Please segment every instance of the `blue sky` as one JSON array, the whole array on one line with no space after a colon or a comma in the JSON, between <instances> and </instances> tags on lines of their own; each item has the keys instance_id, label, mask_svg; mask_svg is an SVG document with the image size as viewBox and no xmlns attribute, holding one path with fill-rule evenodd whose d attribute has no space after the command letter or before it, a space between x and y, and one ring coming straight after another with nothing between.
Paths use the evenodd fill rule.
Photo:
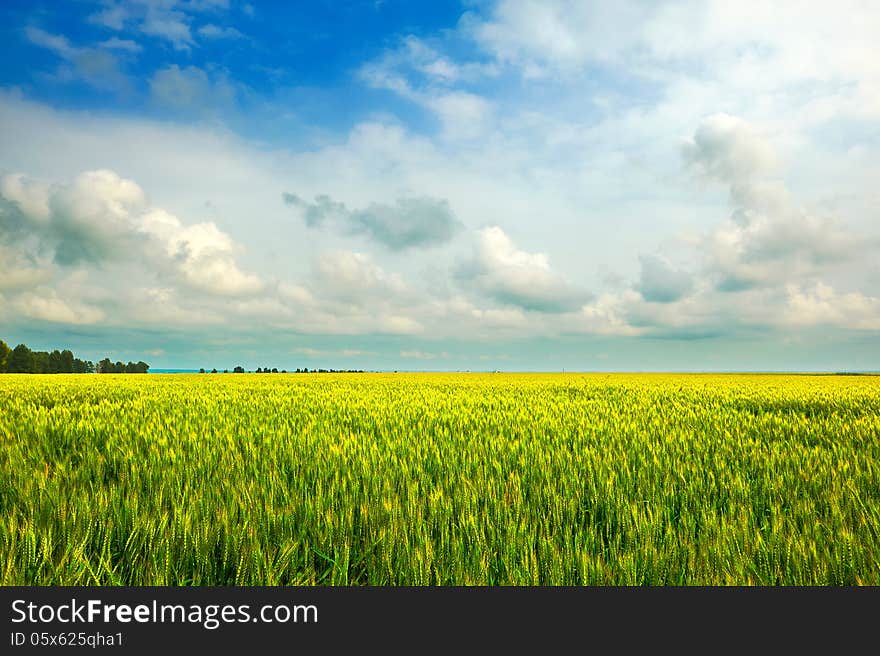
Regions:
<instances>
[{"instance_id":1,"label":"blue sky","mask_svg":"<svg viewBox=\"0 0 880 656\"><path fill-rule=\"evenodd\" d=\"M79 0L71 2L5 2L0 11L0 338L38 348L70 347L83 356L146 360L156 367L319 367L420 370L880 370L880 233L876 222L880 198L880 60L875 56L880 10L862 2L823 4L806 13L798 3L506 1L407 3L394 1L271 3L224 0Z\"/></svg>"}]
</instances>

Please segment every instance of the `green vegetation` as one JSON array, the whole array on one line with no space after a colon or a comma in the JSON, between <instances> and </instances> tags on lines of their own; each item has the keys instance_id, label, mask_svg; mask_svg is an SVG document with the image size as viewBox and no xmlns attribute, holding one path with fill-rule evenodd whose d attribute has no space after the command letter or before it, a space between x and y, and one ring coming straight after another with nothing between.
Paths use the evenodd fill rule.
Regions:
<instances>
[{"instance_id":1,"label":"green vegetation","mask_svg":"<svg viewBox=\"0 0 880 656\"><path fill-rule=\"evenodd\" d=\"M129 378L120 376L0 376L0 584L340 585L633 584L880 585L880 379L871 376L366 374L232 376L196 374Z\"/></svg>"},{"instance_id":2,"label":"green vegetation","mask_svg":"<svg viewBox=\"0 0 880 656\"><path fill-rule=\"evenodd\" d=\"M113 363L108 357L101 361L97 365L90 361L76 358L70 350L38 351L32 351L26 344L19 344L13 350L2 340L0 340L0 373L27 373L46 374L69 373L147 373L149 365L142 361L135 363L130 361L126 364L120 361Z\"/></svg>"}]
</instances>

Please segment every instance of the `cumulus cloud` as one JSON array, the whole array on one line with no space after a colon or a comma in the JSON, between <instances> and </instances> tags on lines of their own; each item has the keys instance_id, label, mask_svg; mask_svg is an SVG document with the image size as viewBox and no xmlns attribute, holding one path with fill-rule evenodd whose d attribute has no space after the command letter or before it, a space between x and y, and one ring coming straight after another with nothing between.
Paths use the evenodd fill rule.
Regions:
<instances>
[{"instance_id":1,"label":"cumulus cloud","mask_svg":"<svg viewBox=\"0 0 880 656\"><path fill-rule=\"evenodd\" d=\"M399 251L411 248L425 248L443 244L451 240L462 226L455 217L447 201L428 197L410 197L398 198L394 205L374 203L361 210L349 210L346 205L325 195L318 195L312 204L291 193L283 193L283 199L286 204L299 212L308 227L318 227L331 223L337 224L350 234L363 234L393 250Z\"/></svg>"},{"instance_id":2,"label":"cumulus cloud","mask_svg":"<svg viewBox=\"0 0 880 656\"><path fill-rule=\"evenodd\" d=\"M372 304L381 299L397 299L409 289L399 275L388 274L367 255L349 251L335 251L319 255L313 274L313 283L322 297L339 300L358 305L365 304Z\"/></svg>"},{"instance_id":3,"label":"cumulus cloud","mask_svg":"<svg viewBox=\"0 0 880 656\"><path fill-rule=\"evenodd\" d=\"M10 304L13 312L22 317L55 323L75 325L86 325L99 323L105 318L105 314L99 309L68 299L62 298L55 289L43 287L32 291L28 291L16 296Z\"/></svg>"},{"instance_id":4,"label":"cumulus cloud","mask_svg":"<svg viewBox=\"0 0 880 656\"><path fill-rule=\"evenodd\" d=\"M868 296L858 292L838 293L829 285L817 281L813 286L804 288L796 285L787 285L786 290L788 298L782 317L784 323L794 326L831 325L858 330L880 330L880 298Z\"/></svg>"},{"instance_id":5,"label":"cumulus cloud","mask_svg":"<svg viewBox=\"0 0 880 656\"><path fill-rule=\"evenodd\" d=\"M0 246L0 293L27 290L48 283L52 277L52 273L45 264L38 262L37 258L27 255L8 247Z\"/></svg>"},{"instance_id":6,"label":"cumulus cloud","mask_svg":"<svg viewBox=\"0 0 880 656\"><path fill-rule=\"evenodd\" d=\"M649 207L625 227L634 237L623 246L615 227L599 224L609 215L590 206L587 192L568 185L588 179L590 195L604 192L583 169L560 176L560 164L499 133L499 142L463 153L411 134L399 124L373 122L356 126L346 140L305 153L254 150L227 133L206 135L203 129L46 110L42 105L5 100L4 138L10 163L37 161L44 171L69 169L84 157L129 171L183 218L189 193L196 212L206 197L215 202L216 222L248 221L251 250L265 255L264 270L288 280L258 279L237 268L239 248L214 224L191 231L192 221L170 220L144 200L84 189L74 203L76 181L51 185L15 175L0 179L0 230L21 235L8 243L20 251L38 237L43 250L34 249L16 263L16 276L0 277L7 309L20 292L50 286L48 275L66 267L103 267L108 285L130 259L115 259L114 253L134 254L131 261L147 269L122 313L101 304L106 318L124 317L133 323L246 326L256 323L281 333L350 334L388 333L494 337L585 333L617 336L730 334L742 326L809 326L805 310L782 322L783 308L827 304L837 308L855 285L831 276L836 300L822 300L813 280L851 261L853 236L829 214L799 209L762 132L739 118L717 118L698 127L681 154L672 140L683 130L664 130L671 158L680 155L699 176L729 189L732 209L727 220L699 242L691 263L648 256L640 262L631 254L654 250L658 234L667 229L660 206L676 192L674 184L665 185L656 202L625 206L620 215ZM325 188L330 179L354 199L390 198L418 189L429 208L438 211L446 197L467 222L504 217L505 228L533 222L535 205L559 221L547 221L547 243L539 254L501 234L481 236L471 260L455 269L454 253L435 251L438 284L418 285L423 252L403 244L433 245L431 237L415 236L398 220L426 207L390 202L347 206L330 196L285 195L288 210L277 198L292 178L308 193ZM317 256L311 273L305 269L314 250L300 222L283 219L292 207L307 226L367 237L396 251L391 259L339 250ZM595 260L618 261L633 286L621 293L591 297L556 270L556 266L586 280ZM423 74L441 80L461 80L461 71L440 61ZM137 143L143 155L128 163L119 143ZM646 192L641 180L624 179L633 195ZM699 221L707 220L706 206L684 209ZM211 158L213 179L201 177L205 157ZM579 230L588 230L592 239L572 244ZM453 93L449 83L435 82L437 93ZM871 326L870 311L851 325ZM164 163L161 171L151 172L149 162ZM791 298L782 285L794 282ZM59 240L69 245L57 256ZM737 295L718 290L741 288ZM863 300L877 297L864 289Z\"/></svg>"},{"instance_id":7,"label":"cumulus cloud","mask_svg":"<svg viewBox=\"0 0 880 656\"><path fill-rule=\"evenodd\" d=\"M413 335L425 332L425 325L414 315L420 312L424 300L399 274L387 272L366 254L343 250L323 252L316 257L310 274L298 282L279 282L274 291L276 297L290 312L286 325L295 325L301 332L335 334L382 334Z\"/></svg>"},{"instance_id":8,"label":"cumulus cloud","mask_svg":"<svg viewBox=\"0 0 880 656\"><path fill-rule=\"evenodd\" d=\"M322 227L329 219L347 221L349 212L344 203L338 202L323 194L316 196L312 203L307 202L296 195L288 192L283 192L282 197L285 204L294 208L300 212L305 223L309 228Z\"/></svg>"},{"instance_id":9,"label":"cumulus cloud","mask_svg":"<svg viewBox=\"0 0 880 656\"><path fill-rule=\"evenodd\" d=\"M151 236L162 246L169 261L173 263L186 282L194 288L209 293L234 296L253 293L261 290L262 282L258 276L240 271L233 256L238 248L229 235L219 230L215 224L208 222L185 226L174 216L160 209L153 209L140 216L140 231Z\"/></svg>"},{"instance_id":10,"label":"cumulus cloud","mask_svg":"<svg viewBox=\"0 0 880 656\"><path fill-rule=\"evenodd\" d=\"M207 293L226 295L251 293L258 290L262 284L258 277L241 271L233 258L238 246L212 223L184 225L179 219L162 209L149 207L144 192L134 181L125 179L108 169L83 172L70 183L50 185L31 181L21 174L6 175L1 181L0 228L24 248L35 248L37 253L50 253L55 264L66 267L138 260L161 271L168 271L184 284Z\"/></svg>"},{"instance_id":11,"label":"cumulus cloud","mask_svg":"<svg viewBox=\"0 0 880 656\"><path fill-rule=\"evenodd\" d=\"M541 253L531 253L517 249L506 233L498 225L481 229L473 258L458 268L457 276L462 284L474 287L491 298L501 303L535 311L553 313L569 311L578 308L591 298L590 294L574 286L550 267L548 255Z\"/></svg>"},{"instance_id":12,"label":"cumulus cloud","mask_svg":"<svg viewBox=\"0 0 880 656\"><path fill-rule=\"evenodd\" d=\"M640 257L641 270L640 279L635 288L646 301L652 302L667 303L678 300L689 293L694 287L693 275L686 271L673 268L664 258L654 255L645 255Z\"/></svg>"},{"instance_id":13,"label":"cumulus cloud","mask_svg":"<svg viewBox=\"0 0 880 656\"><path fill-rule=\"evenodd\" d=\"M49 186L39 181L32 180L21 174L9 174L0 179L0 194L6 200L15 204L24 218L33 220L42 224L47 222L50 216L49 199ZM8 227L11 223L11 217L5 214L6 218L0 226Z\"/></svg>"},{"instance_id":14,"label":"cumulus cloud","mask_svg":"<svg viewBox=\"0 0 880 656\"><path fill-rule=\"evenodd\" d=\"M12 205L12 212L7 204L0 229L19 239L36 237L41 248L51 250L56 263L63 265L73 265L83 262L96 262L128 256L133 232L128 215L143 206L144 198L139 187L131 181L123 180L110 171L92 171L81 174L71 184L50 186L38 181L31 181L21 174L13 174L0 179L0 190L3 199Z\"/></svg>"},{"instance_id":15,"label":"cumulus cloud","mask_svg":"<svg viewBox=\"0 0 880 656\"><path fill-rule=\"evenodd\" d=\"M797 205L784 183L773 176L777 173L776 159L768 142L751 126L741 119L723 114L707 117L697 129L693 138L684 145L683 154L686 163L701 174L728 186L733 211L730 217L707 237L702 246L709 259L708 268L717 279L718 289L725 291L739 291L758 286L779 285L789 281L816 275L836 265L844 264L878 245L877 240L859 238L846 229L835 217L805 210Z\"/></svg>"},{"instance_id":16,"label":"cumulus cloud","mask_svg":"<svg viewBox=\"0 0 880 656\"><path fill-rule=\"evenodd\" d=\"M712 259L710 266L718 276L718 288L725 291L736 291L756 286L781 284L788 281L812 276L862 256L866 249L877 245L870 240L866 242L847 232L834 218L818 216L792 208L778 214L766 214L749 209L747 221L730 220L713 232L706 243L707 253Z\"/></svg>"},{"instance_id":17,"label":"cumulus cloud","mask_svg":"<svg viewBox=\"0 0 880 656\"><path fill-rule=\"evenodd\" d=\"M751 124L740 118L720 113L705 118L697 128L692 138L683 143L682 151L685 162L707 177L734 187L747 184L754 179L775 171L778 166L776 155L768 143Z\"/></svg>"}]
</instances>

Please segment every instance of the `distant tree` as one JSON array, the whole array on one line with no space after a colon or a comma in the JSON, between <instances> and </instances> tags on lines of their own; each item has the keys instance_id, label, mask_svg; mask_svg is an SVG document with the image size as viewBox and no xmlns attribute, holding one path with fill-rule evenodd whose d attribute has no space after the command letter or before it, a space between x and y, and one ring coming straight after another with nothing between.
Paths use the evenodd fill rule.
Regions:
<instances>
[{"instance_id":1,"label":"distant tree","mask_svg":"<svg viewBox=\"0 0 880 656\"><path fill-rule=\"evenodd\" d=\"M199 371L200 374L205 374L206 372L207 371L203 368L200 368Z\"/></svg>"},{"instance_id":2,"label":"distant tree","mask_svg":"<svg viewBox=\"0 0 880 656\"><path fill-rule=\"evenodd\" d=\"M287 372L286 369L282 369L281 373L284 374L288 373Z\"/></svg>"},{"instance_id":3,"label":"distant tree","mask_svg":"<svg viewBox=\"0 0 880 656\"><path fill-rule=\"evenodd\" d=\"M48 351L33 351L24 344L19 344L16 349L10 350L6 343L0 340L0 372L21 373L148 373L149 365L142 361L136 363L129 361L126 365L120 361L113 363L107 357L96 364L91 361L78 358L69 349Z\"/></svg>"},{"instance_id":4,"label":"distant tree","mask_svg":"<svg viewBox=\"0 0 880 656\"><path fill-rule=\"evenodd\" d=\"M61 363L59 371L61 373L72 373L73 369L74 355L70 350L66 349L61 351Z\"/></svg>"},{"instance_id":5,"label":"distant tree","mask_svg":"<svg viewBox=\"0 0 880 656\"><path fill-rule=\"evenodd\" d=\"M214 367L211 371L212 374L217 374L218 372L219 371L215 368Z\"/></svg>"},{"instance_id":6,"label":"distant tree","mask_svg":"<svg viewBox=\"0 0 880 656\"><path fill-rule=\"evenodd\" d=\"M0 373L6 372L7 368L9 357L12 351L8 345L2 340L0 340Z\"/></svg>"},{"instance_id":7,"label":"distant tree","mask_svg":"<svg viewBox=\"0 0 880 656\"><path fill-rule=\"evenodd\" d=\"M262 373L262 368L260 367L258 367L255 372L256 373Z\"/></svg>"},{"instance_id":8,"label":"distant tree","mask_svg":"<svg viewBox=\"0 0 880 656\"><path fill-rule=\"evenodd\" d=\"M96 373L96 365L91 361L75 358L73 362L73 373Z\"/></svg>"},{"instance_id":9,"label":"distant tree","mask_svg":"<svg viewBox=\"0 0 880 656\"><path fill-rule=\"evenodd\" d=\"M224 369L223 372L224 374L228 374L229 373L228 369Z\"/></svg>"},{"instance_id":10,"label":"distant tree","mask_svg":"<svg viewBox=\"0 0 880 656\"><path fill-rule=\"evenodd\" d=\"M18 344L12 351L8 358L7 369L8 373L34 373L34 359L32 351L25 344Z\"/></svg>"},{"instance_id":11,"label":"distant tree","mask_svg":"<svg viewBox=\"0 0 880 656\"><path fill-rule=\"evenodd\" d=\"M272 368L272 373L276 373L276 374L278 373L278 369L276 368Z\"/></svg>"},{"instance_id":12,"label":"distant tree","mask_svg":"<svg viewBox=\"0 0 880 656\"><path fill-rule=\"evenodd\" d=\"M49 352L43 351L32 351L33 363L32 373L37 373L41 374L52 373L50 370L50 366L49 362L50 356Z\"/></svg>"},{"instance_id":13,"label":"distant tree","mask_svg":"<svg viewBox=\"0 0 880 656\"><path fill-rule=\"evenodd\" d=\"M240 366L235 366L233 372L236 373L245 373L245 372L244 368Z\"/></svg>"}]
</instances>

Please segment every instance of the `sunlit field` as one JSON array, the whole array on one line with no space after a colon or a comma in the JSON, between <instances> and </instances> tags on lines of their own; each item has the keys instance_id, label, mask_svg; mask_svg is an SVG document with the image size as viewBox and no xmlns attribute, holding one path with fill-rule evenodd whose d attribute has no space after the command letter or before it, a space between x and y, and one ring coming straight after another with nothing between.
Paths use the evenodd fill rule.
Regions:
<instances>
[{"instance_id":1,"label":"sunlit field","mask_svg":"<svg viewBox=\"0 0 880 656\"><path fill-rule=\"evenodd\" d=\"M871 376L515 374L223 374L215 375L0 375L0 583L7 585L644 585L880 585L880 378Z\"/></svg>"}]
</instances>

